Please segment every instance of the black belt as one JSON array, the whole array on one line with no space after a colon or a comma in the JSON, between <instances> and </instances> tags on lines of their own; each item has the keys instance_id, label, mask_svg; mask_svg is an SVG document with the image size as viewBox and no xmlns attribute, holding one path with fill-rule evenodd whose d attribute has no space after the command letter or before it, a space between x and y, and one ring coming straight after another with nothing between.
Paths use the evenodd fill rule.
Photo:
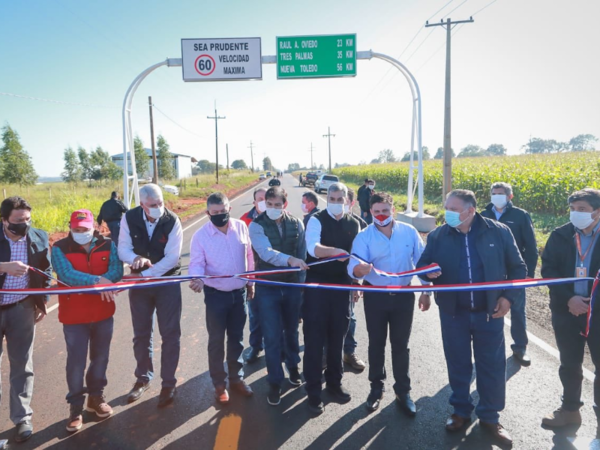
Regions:
<instances>
[{"instance_id":1,"label":"black belt","mask_svg":"<svg viewBox=\"0 0 600 450\"><path fill-rule=\"evenodd\" d=\"M229 293L233 293L242 292L246 290L246 288L235 289L231 291L222 291L207 285L205 285L204 288L205 291L212 292Z\"/></svg>"},{"instance_id":2,"label":"black belt","mask_svg":"<svg viewBox=\"0 0 600 450\"><path fill-rule=\"evenodd\" d=\"M0 310L4 310L9 309L15 306L20 303L21 303L29 298L29 296L28 296L23 299L13 303L0 305ZM9 295L8 293L7 295Z\"/></svg>"},{"instance_id":3,"label":"black belt","mask_svg":"<svg viewBox=\"0 0 600 450\"><path fill-rule=\"evenodd\" d=\"M369 291L369 293L382 294L393 296L408 294L415 294L412 292L406 292L390 291L386 291L382 290L381 292L377 292ZM366 281L365 282L364 280L363 285L376 287L378 287Z\"/></svg>"}]
</instances>

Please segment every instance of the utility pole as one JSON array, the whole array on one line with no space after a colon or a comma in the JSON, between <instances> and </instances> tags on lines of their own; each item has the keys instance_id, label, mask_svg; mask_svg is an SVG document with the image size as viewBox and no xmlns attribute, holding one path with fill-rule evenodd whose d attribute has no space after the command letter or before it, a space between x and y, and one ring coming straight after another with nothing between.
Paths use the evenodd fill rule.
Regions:
<instances>
[{"instance_id":1,"label":"utility pole","mask_svg":"<svg viewBox=\"0 0 600 450\"><path fill-rule=\"evenodd\" d=\"M251 140L250 142L250 146L247 148L250 148L251 152L251 170L253 174L254 172L253 153L253 145Z\"/></svg>"},{"instance_id":2,"label":"utility pole","mask_svg":"<svg viewBox=\"0 0 600 450\"><path fill-rule=\"evenodd\" d=\"M228 148L228 144L226 144L226 150L227 166L227 170L229 173L229 159Z\"/></svg>"},{"instance_id":3,"label":"utility pole","mask_svg":"<svg viewBox=\"0 0 600 450\"><path fill-rule=\"evenodd\" d=\"M152 154L153 168L153 173L152 182L157 185L158 182L158 171L156 151L154 135L153 120L153 116L152 99L150 95L148 98L149 105L150 121L151 143ZM139 176L144 174L138 174Z\"/></svg>"},{"instance_id":4,"label":"utility pole","mask_svg":"<svg viewBox=\"0 0 600 450\"><path fill-rule=\"evenodd\" d=\"M425 27L441 26L446 29L446 62L445 85L445 104L444 127L443 180L443 190L442 195L444 200L447 194L452 190L452 159L451 136L451 30L456 24L470 23L475 22L471 16L470 19L452 22L449 17L446 21L440 20L440 23L432 24L426 23Z\"/></svg>"},{"instance_id":5,"label":"utility pole","mask_svg":"<svg viewBox=\"0 0 600 450\"><path fill-rule=\"evenodd\" d=\"M216 182L218 185L219 181L219 169L218 148L218 120L222 119L226 119L226 117L222 117L218 116L216 106L216 101L215 104L215 113L214 117L207 116L208 119L214 119L215 121L216 149Z\"/></svg>"},{"instance_id":6,"label":"utility pole","mask_svg":"<svg viewBox=\"0 0 600 450\"><path fill-rule=\"evenodd\" d=\"M333 172L332 171L331 156L331 142L330 138L333 137L335 137L335 134L331 134L330 129L330 127L328 127L328 134L322 136L328 138L329 156L329 173Z\"/></svg>"},{"instance_id":7,"label":"utility pole","mask_svg":"<svg viewBox=\"0 0 600 450\"><path fill-rule=\"evenodd\" d=\"M311 156L311 164L310 168L313 169L314 169L313 158L313 145L311 141L311 150L310 148Z\"/></svg>"}]
</instances>

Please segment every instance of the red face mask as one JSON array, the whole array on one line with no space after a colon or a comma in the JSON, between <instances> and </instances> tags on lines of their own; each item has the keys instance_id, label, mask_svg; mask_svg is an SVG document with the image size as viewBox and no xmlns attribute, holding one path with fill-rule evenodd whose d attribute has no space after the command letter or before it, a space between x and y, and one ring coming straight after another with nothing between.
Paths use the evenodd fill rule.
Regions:
<instances>
[{"instance_id":1,"label":"red face mask","mask_svg":"<svg viewBox=\"0 0 600 450\"><path fill-rule=\"evenodd\" d=\"M387 226L391 221L393 217L381 214L380 215L374 216L374 223L379 226L383 227Z\"/></svg>"}]
</instances>

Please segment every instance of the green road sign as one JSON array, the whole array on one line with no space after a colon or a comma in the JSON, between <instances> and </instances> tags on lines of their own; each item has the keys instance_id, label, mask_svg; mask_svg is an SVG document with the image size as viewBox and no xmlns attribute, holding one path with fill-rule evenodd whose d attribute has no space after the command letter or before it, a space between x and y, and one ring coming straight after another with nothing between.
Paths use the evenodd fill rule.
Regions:
<instances>
[{"instance_id":1,"label":"green road sign","mask_svg":"<svg viewBox=\"0 0 600 450\"><path fill-rule=\"evenodd\" d=\"M277 75L278 79L356 76L356 34L347 34L345 35L328 35L306 36L277 37Z\"/></svg>"}]
</instances>

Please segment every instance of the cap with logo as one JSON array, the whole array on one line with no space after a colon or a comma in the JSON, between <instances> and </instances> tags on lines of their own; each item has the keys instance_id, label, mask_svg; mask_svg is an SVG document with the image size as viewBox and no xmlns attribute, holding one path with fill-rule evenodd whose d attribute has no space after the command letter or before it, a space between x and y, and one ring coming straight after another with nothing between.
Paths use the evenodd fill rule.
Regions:
<instances>
[{"instance_id":1,"label":"cap with logo","mask_svg":"<svg viewBox=\"0 0 600 450\"><path fill-rule=\"evenodd\" d=\"M83 209L72 212L70 222L71 228L83 227L88 228L94 228L94 220L93 215L91 211L84 209Z\"/></svg>"}]
</instances>

